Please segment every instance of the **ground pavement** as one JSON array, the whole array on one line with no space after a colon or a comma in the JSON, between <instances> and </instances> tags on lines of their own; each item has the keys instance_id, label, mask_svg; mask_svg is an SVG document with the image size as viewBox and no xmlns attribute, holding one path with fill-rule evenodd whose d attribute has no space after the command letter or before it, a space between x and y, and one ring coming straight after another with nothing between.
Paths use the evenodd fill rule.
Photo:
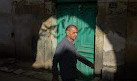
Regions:
<instances>
[{"instance_id":1,"label":"ground pavement","mask_svg":"<svg viewBox=\"0 0 137 81\"><path fill-rule=\"evenodd\" d=\"M8 59L0 59L0 81L51 81L52 79L52 74L50 70L40 69L35 69L31 67L20 67L22 66L18 64L20 63L15 63L15 59L14 58L10 58ZM99 79L101 78L96 77L92 80L90 81L103 81ZM76 80L79 81L81 80ZM61 79L59 80L61 81Z\"/></svg>"}]
</instances>

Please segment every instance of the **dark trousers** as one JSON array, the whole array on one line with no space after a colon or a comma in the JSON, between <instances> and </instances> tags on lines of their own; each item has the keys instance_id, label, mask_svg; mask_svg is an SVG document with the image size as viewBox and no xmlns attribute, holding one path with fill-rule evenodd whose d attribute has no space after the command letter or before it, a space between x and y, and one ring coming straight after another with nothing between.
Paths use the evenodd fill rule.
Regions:
<instances>
[{"instance_id":1,"label":"dark trousers","mask_svg":"<svg viewBox=\"0 0 137 81\"><path fill-rule=\"evenodd\" d=\"M73 79L62 79L62 81L75 81L75 78L71 78Z\"/></svg>"}]
</instances>

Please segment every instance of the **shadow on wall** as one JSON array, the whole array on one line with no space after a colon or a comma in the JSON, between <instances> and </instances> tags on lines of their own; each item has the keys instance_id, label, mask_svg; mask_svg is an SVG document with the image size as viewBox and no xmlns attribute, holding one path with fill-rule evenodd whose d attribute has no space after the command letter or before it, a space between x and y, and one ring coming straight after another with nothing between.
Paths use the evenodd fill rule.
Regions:
<instances>
[{"instance_id":1,"label":"shadow on wall","mask_svg":"<svg viewBox=\"0 0 137 81\"><path fill-rule=\"evenodd\" d=\"M125 80L126 70L125 62L126 50L126 41L127 33L126 35L127 27L127 4L123 3L117 3L119 2L115 3L121 5L116 8L105 8L109 11L104 12L106 13L98 12L97 21L97 27L104 33L103 42L104 42L103 49L103 61L102 76L105 80L105 78L112 80L112 79L117 80ZM100 4L99 9L99 10L103 10L103 6L102 8ZM104 5L108 5L106 4L104 3Z\"/></svg>"},{"instance_id":2,"label":"shadow on wall","mask_svg":"<svg viewBox=\"0 0 137 81\"><path fill-rule=\"evenodd\" d=\"M104 38L103 36L104 42L103 51L103 67L102 72L104 73L103 76L106 77L111 77L111 78L116 76L116 79L124 79L125 65L124 61L125 59L125 47L126 29L126 16L124 15L112 15L114 14L108 15L102 15L98 14L97 19L97 26L104 34ZM52 60L53 55L55 50L56 44L56 37L57 39L56 32L57 34L56 24L53 24L53 18L56 22L56 17L49 14L43 16L36 12L40 12L34 10L34 12L31 12L32 16L33 16L32 23L32 31L33 29L32 38L32 44L33 58L34 62L33 67L40 68L47 68L45 69L51 68ZM84 19L83 19L75 14L72 15L82 20L89 25L90 25L90 23ZM61 19L63 16L67 16L71 14L65 13L60 16ZM32 7L27 8L30 9L28 8L32 9ZM63 23L62 25L65 27L65 26ZM38 9L35 10L39 10L39 7ZM27 11L28 10L23 10L26 11ZM41 23L42 21L43 23L43 24ZM59 26L58 23L57 26ZM51 31L53 30L54 32ZM114 75L112 74L115 73ZM35 6L37 6L36 4ZM70 7L72 7L71 5ZM24 12L26 13L28 12ZM108 71L109 69L109 73ZM40 11L41 13L41 10ZM120 20L122 21L119 21Z\"/></svg>"}]
</instances>

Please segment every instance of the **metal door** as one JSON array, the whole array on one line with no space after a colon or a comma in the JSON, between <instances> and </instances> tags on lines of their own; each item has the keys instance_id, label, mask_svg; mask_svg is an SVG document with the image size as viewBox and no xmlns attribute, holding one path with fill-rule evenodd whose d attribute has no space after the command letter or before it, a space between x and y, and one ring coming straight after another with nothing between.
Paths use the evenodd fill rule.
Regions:
<instances>
[{"instance_id":1,"label":"metal door","mask_svg":"<svg viewBox=\"0 0 137 81\"><path fill-rule=\"evenodd\" d=\"M57 31L58 29L57 34L57 43L59 43L62 39L63 38L66 36L65 32L65 28L69 25L71 24L77 26L78 28L78 35L75 41L76 47L80 54L84 56L90 61L93 63L94 63L94 39L95 33L96 17L96 12L97 8L96 7L96 3L89 3L91 4L85 3L81 3L83 4L64 4L58 5L57 10ZM82 79L83 81L87 81L93 78L94 73L94 69L92 69L79 61L78 60L77 67L78 78Z\"/></svg>"}]
</instances>

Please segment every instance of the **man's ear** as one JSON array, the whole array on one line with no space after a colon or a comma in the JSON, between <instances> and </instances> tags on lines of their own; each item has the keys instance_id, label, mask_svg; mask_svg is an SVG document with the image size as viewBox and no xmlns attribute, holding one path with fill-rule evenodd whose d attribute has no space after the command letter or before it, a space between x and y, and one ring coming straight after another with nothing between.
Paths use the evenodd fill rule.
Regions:
<instances>
[{"instance_id":1,"label":"man's ear","mask_svg":"<svg viewBox=\"0 0 137 81\"><path fill-rule=\"evenodd\" d=\"M68 31L66 31L67 36L68 35Z\"/></svg>"}]
</instances>

